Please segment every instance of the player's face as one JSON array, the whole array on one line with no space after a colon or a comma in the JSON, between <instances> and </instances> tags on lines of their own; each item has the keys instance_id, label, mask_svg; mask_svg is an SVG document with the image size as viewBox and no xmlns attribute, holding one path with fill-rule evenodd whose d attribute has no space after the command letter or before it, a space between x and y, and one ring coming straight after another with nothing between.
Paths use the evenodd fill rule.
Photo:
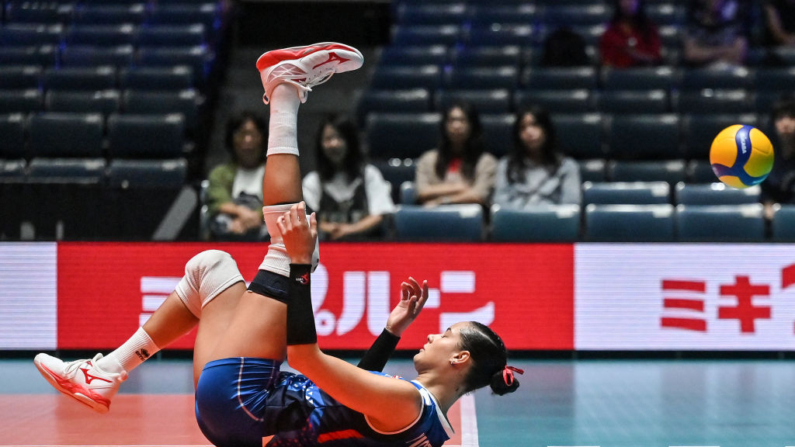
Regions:
<instances>
[{"instance_id":1,"label":"player's face","mask_svg":"<svg viewBox=\"0 0 795 447\"><path fill-rule=\"evenodd\" d=\"M262 147L262 135L253 121L247 119L233 134L233 138L234 150L239 164L244 167L248 168L255 167L260 163Z\"/></svg>"},{"instance_id":2,"label":"player's face","mask_svg":"<svg viewBox=\"0 0 795 447\"><path fill-rule=\"evenodd\" d=\"M347 144L345 140L337 130L337 129L330 125L326 125L323 130L321 143L324 153L329 160L337 166L340 166L343 162L347 153Z\"/></svg>"},{"instance_id":3,"label":"player's face","mask_svg":"<svg viewBox=\"0 0 795 447\"><path fill-rule=\"evenodd\" d=\"M426 343L420 351L414 358L415 367L419 370L440 365L449 365L451 360L455 359L456 355L461 351L461 342L460 331L467 323L456 323L442 333L438 334L428 334Z\"/></svg>"},{"instance_id":4,"label":"player's face","mask_svg":"<svg viewBox=\"0 0 795 447\"><path fill-rule=\"evenodd\" d=\"M528 113L523 116L519 130L519 135L520 139L524 145L528 155L538 155L546 140L546 136L542 127L538 123L534 115Z\"/></svg>"},{"instance_id":5,"label":"player's face","mask_svg":"<svg viewBox=\"0 0 795 447\"><path fill-rule=\"evenodd\" d=\"M459 108L453 108L449 114L445 125L448 137L453 145L459 145L464 143L469 136L470 130L470 124L464 111Z\"/></svg>"}]
</instances>

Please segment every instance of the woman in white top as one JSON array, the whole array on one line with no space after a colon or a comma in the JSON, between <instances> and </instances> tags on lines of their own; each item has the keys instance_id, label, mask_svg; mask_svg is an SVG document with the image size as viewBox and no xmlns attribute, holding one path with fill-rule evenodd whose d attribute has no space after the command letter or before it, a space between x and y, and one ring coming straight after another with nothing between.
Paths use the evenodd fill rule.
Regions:
<instances>
[{"instance_id":1,"label":"woman in white top","mask_svg":"<svg viewBox=\"0 0 795 447\"><path fill-rule=\"evenodd\" d=\"M318 225L322 238L329 240L342 240L363 239L381 236L381 229L384 216L395 212L395 206L391 198L391 186L376 167L366 162L360 148L357 129L352 121L346 116L329 116L324 120L319 129L316 147L317 170L310 173L304 178L302 186L304 198L308 206L318 213Z\"/></svg>"}]
</instances>

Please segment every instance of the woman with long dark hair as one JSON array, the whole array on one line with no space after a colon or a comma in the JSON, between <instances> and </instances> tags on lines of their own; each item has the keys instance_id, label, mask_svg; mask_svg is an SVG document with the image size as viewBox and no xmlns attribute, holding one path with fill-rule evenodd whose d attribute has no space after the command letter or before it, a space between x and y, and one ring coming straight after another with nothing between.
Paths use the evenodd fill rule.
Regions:
<instances>
[{"instance_id":1,"label":"woman with long dark hair","mask_svg":"<svg viewBox=\"0 0 795 447\"><path fill-rule=\"evenodd\" d=\"M494 203L507 208L520 209L538 205L561 204L579 204L581 199L579 165L572 159L564 156L558 152L553 123L547 111L539 106L532 106L517 114L513 132L514 143L508 154L500 160L497 170Z\"/></svg>"},{"instance_id":2,"label":"woman with long dark hair","mask_svg":"<svg viewBox=\"0 0 795 447\"><path fill-rule=\"evenodd\" d=\"M614 15L600 41L600 51L603 65L619 68L623 68L658 64L661 60L661 41L657 27L646 17L643 0L614 0Z\"/></svg>"},{"instance_id":3,"label":"woman with long dark hair","mask_svg":"<svg viewBox=\"0 0 795 447\"><path fill-rule=\"evenodd\" d=\"M481 123L476 109L470 104L463 102L455 102L445 110L441 124L441 137L439 147L423 154L418 161L416 172L417 198L418 202L430 206L446 204L478 203L486 206L493 187L496 158L485 151L482 136Z\"/></svg>"}]
</instances>

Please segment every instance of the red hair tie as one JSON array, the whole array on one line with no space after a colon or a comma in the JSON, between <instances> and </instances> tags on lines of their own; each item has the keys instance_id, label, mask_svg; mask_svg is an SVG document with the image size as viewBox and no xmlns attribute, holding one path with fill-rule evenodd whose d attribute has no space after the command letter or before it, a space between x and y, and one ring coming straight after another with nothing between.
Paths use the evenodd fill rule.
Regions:
<instances>
[{"instance_id":1,"label":"red hair tie","mask_svg":"<svg viewBox=\"0 0 795 447\"><path fill-rule=\"evenodd\" d=\"M507 386L511 386L514 381L514 372L515 372L521 375L525 372L523 370L512 366L506 366L503 370L503 377L504 381Z\"/></svg>"}]
</instances>

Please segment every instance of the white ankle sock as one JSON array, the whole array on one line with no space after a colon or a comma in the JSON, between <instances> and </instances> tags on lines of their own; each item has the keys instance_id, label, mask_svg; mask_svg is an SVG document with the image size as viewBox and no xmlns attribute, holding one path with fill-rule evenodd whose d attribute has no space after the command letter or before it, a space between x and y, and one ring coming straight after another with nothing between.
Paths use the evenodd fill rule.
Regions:
<instances>
[{"instance_id":1,"label":"white ankle sock","mask_svg":"<svg viewBox=\"0 0 795 447\"><path fill-rule=\"evenodd\" d=\"M144 361L159 351L160 349L142 327L141 327L122 345L114 351L97 362L97 366L104 371L115 373L120 373L119 367L128 372L140 365Z\"/></svg>"},{"instance_id":2,"label":"white ankle sock","mask_svg":"<svg viewBox=\"0 0 795 447\"><path fill-rule=\"evenodd\" d=\"M300 100L294 86L285 83L277 85L274 89L270 101L270 113L268 147L267 154L268 156L276 154L286 154L299 155L297 139L297 115L300 104Z\"/></svg>"}]
</instances>

